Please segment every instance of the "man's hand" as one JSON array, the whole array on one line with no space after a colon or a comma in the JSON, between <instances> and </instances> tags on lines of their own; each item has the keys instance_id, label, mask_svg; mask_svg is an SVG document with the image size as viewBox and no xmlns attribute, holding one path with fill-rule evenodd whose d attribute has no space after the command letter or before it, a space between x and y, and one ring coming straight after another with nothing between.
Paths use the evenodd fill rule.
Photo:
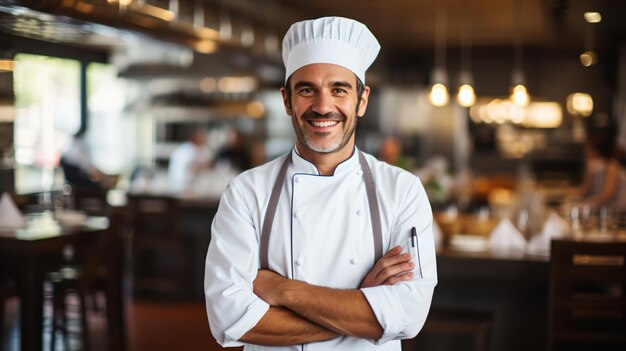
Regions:
<instances>
[{"instance_id":1,"label":"man's hand","mask_svg":"<svg viewBox=\"0 0 626 351\"><path fill-rule=\"evenodd\" d=\"M281 284L288 280L280 275L272 271L263 269L258 271L257 276L253 283L253 292L263 300L272 306L281 306L279 293L280 295L284 290Z\"/></svg>"},{"instance_id":2,"label":"man's hand","mask_svg":"<svg viewBox=\"0 0 626 351\"><path fill-rule=\"evenodd\" d=\"M399 245L390 250L382 257L378 260L370 272L366 276L361 285L361 288L373 287L383 285L392 285L402 281L410 280L413 276L412 270L416 266L411 260L411 255L408 253L401 253L402 249Z\"/></svg>"}]
</instances>

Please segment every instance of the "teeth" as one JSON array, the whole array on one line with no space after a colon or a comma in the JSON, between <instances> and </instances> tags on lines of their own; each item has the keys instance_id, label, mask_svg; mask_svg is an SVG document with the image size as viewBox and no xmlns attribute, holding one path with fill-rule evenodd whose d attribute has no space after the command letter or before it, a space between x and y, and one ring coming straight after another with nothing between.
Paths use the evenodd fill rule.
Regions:
<instances>
[{"instance_id":1,"label":"teeth","mask_svg":"<svg viewBox=\"0 0 626 351\"><path fill-rule=\"evenodd\" d=\"M339 123L338 121L310 121L310 123L316 127L328 127L333 126Z\"/></svg>"}]
</instances>

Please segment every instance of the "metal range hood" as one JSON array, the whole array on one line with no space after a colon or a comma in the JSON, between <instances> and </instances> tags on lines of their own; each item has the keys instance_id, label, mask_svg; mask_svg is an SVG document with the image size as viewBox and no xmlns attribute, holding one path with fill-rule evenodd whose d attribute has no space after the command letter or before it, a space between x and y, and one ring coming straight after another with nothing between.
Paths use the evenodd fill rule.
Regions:
<instances>
[{"instance_id":1,"label":"metal range hood","mask_svg":"<svg viewBox=\"0 0 626 351\"><path fill-rule=\"evenodd\" d=\"M101 0L97 1L73 0L9 0L8 8L19 9L52 15L60 21L65 17L89 23L99 24L119 29L141 33L160 41L181 45L203 54L209 54L217 51L240 52L265 63L280 65L279 44L277 37L265 28L253 27L247 19L231 16L225 12L217 14L215 9L208 10L204 1L182 1L178 0L160 1L168 4L167 8L153 5L141 0Z\"/></svg>"}]
</instances>

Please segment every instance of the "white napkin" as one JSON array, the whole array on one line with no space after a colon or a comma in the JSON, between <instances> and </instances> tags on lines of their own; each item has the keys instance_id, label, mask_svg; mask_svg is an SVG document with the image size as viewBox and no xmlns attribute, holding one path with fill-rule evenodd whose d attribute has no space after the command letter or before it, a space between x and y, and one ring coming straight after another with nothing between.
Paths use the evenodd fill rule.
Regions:
<instances>
[{"instance_id":1,"label":"white napkin","mask_svg":"<svg viewBox=\"0 0 626 351\"><path fill-rule=\"evenodd\" d=\"M0 228L22 228L26 226L26 223L21 213L11 198L7 193L3 193L0 199Z\"/></svg>"},{"instance_id":2,"label":"white napkin","mask_svg":"<svg viewBox=\"0 0 626 351\"><path fill-rule=\"evenodd\" d=\"M433 219L432 223L432 227L434 240L435 247L437 250L441 248L442 248L443 240L443 234L437 222Z\"/></svg>"},{"instance_id":3,"label":"white napkin","mask_svg":"<svg viewBox=\"0 0 626 351\"><path fill-rule=\"evenodd\" d=\"M524 237L509 219L505 218L500 221L489 236L489 246L491 250L498 251L524 251L527 243Z\"/></svg>"},{"instance_id":4,"label":"white napkin","mask_svg":"<svg viewBox=\"0 0 626 351\"><path fill-rule=\"evenodd\" d=\"M551 212L546 221L540 234L533 237L528 244L527 251L530 253L536 254L549 255L551 240L554 239L562 238L568 235L570 229L568 223L555 212Z\"/></svg>"}]
</instances>

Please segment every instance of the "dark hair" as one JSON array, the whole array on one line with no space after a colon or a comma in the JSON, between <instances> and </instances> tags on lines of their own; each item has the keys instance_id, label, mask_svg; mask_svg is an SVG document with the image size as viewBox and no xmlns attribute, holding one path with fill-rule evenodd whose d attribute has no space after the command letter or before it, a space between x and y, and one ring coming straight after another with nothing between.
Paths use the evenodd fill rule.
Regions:
<instances>
[{"instance_id":1,"label":"dark hair","mask_svg":"<svg viewBox=\"0 0 626 351\"><path fill-rule=\"evenodd\" d=\"M355 75L357 83L357 88L356 86L357 94L357 112L362 98L362 95L365 89L365 87L364 83L360 80L358 76ZM290 85L291 79L291 75L287 80L284 87L286 92L288 106L291 108L291 99L292 93Z\"/></svg>"}]
</instances>

